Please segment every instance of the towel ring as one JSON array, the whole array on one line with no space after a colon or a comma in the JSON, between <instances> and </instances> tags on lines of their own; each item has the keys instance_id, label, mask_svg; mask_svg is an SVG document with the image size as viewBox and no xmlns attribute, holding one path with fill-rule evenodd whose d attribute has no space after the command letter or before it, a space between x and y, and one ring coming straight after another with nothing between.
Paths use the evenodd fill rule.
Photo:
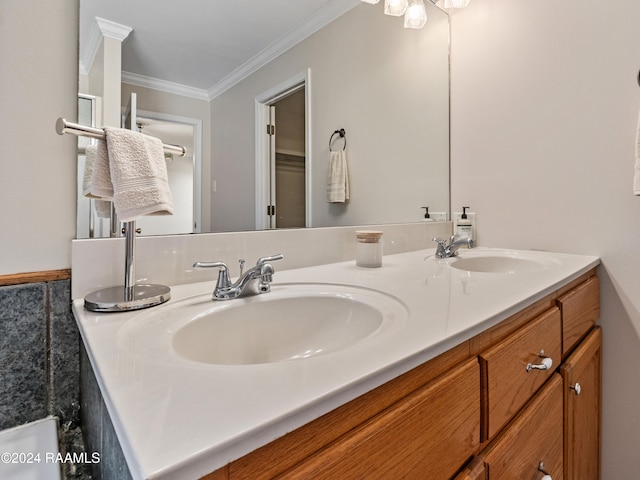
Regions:
<instances>
[{"instance_id":1,"label":"towel ring","mask_svg":"<svg viewBox=\"0 0 640 480\"><path fill-rule=\"evenodd\" d=\"M344 129L344 128L334 131L330 138L329 145L329 150L332 151L332 143L335 135L339 135L339 138L343 138L344 140L343 152L346 148L347 141L346 137L346 133Z\"/></svg>"}]
</instances>

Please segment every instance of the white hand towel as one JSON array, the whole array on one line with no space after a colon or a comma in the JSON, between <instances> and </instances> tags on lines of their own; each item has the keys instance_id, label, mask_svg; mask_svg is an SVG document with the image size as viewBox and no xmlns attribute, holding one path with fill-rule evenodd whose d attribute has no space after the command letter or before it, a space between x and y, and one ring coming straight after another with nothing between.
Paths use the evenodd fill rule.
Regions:
<instances>
[{"instance_id":1,"label":"white hand towel","mask_svg":"<svg viewBox=\"0 0 640 480\"><path fill-rule=\"evenodd\" d=\"M633 191L635 196L640 195L640 114L639 116L638 123L636 133L635 160L634 176L633 185Z\"/></svg>"},{"instance_id":2,"label":"white hand towel","mask_svg":"<svg viewBox=\"0 0 640 480\"><path fill-rule=\"evenodd\" d=\"M173 214L172 196L168 184L168 179L162 142L154 137L129 130L110 127L104 127L109 158L110 171L114 194L114 206L120 221L125 222L132 221L143 215L162 215Z\"/></svg>"},{"instance_id":3,"label":"white hand towel","mask_svg":"<svg viewBox=\"0 0 640 480\"><path fill-rule=\"evenodd\" d=\"M94 206L97 218L111 218L111 208L112 202L98 199L94 199Z\"/></svg>"},{"instance_id":4,"label":"white hand towel","mask_svg":"<svg viewBox=\"0 0 640 480\"><path fill-rule=\"evenodd\" d=\"M346 154L344 150L330 152L329 169L327 189L327 201L331 203L345 203L350 197L349 187L348 168Z\"/></svg>"},{"instance_id":5,"label":"white hand towel","mask_svg":"<svg viewBox=\"0 0 640 480\"><path fill-rule=\"evenodd\" d=\"M92 198L99 198L105 200L111 200L113 197L113 188L110 171L109 160L106 143L99 140L96 145L87 145L85 153L86 157L85 170L83 177L83 195Z\"/></svg>"}]
</instances>

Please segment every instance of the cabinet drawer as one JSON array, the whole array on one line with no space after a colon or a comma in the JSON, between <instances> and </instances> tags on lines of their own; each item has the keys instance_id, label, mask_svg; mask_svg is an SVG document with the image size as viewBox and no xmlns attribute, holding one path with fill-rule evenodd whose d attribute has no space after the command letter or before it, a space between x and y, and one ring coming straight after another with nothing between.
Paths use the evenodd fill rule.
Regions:
<instances>
[{"instance_id":1,"label":"cabinet drawer","mask_svg":"<svg viewBox=\"0 0 640 480\"><path fill-rule=\"evenodd\" d=\"M285 479L342 480L357 479L378 480L415 479L446 480L451 478L477 449L480 442L480 375L477 360L473 360L419 389L292 469L278 478Z\"/></svg>"},{"instance_id":2,"label":"cabinet drawer","mask_svg":"<svg viewBox=\"0 0 640 480\"><path fill-rule=\"evenodd\" d=\"M561 310L562 318L562 331L563 355L570 351L577 343L595 324L600 314L600 289L598 276L591 278L558 299L557 303Z\"/></svg>"},{"instance_id":3,"label":"cabinet drawer","mask_svg":"<svg viewBox=\"0 0 640 480\"><path fill-rule=\"evenodd\" d=\"M483 441L492 438L520 409L543 384L559 364L561 357L561 318L559 309L554 307L511 335L494 347L480 354L480 362L482 373L483 397ZM541 365L544 359L541 355L550 358L552 362L551 368L545 370L533 368L528 370L528 365Z\"/></svg>"},{"instance_id":4,"label":"cabinet drawer","mask_svg":"<svg viewBox=\"0 0 640 480\"><path fill-rule=\"evenodd\" d=\"M542 461L544 470L549 473L553 479L563 479L563 402L562 379L555 373L549 381L526 407L488 449L484 456L488 480L517 480L542 478L543 474L538 468Z\"/></svg>"}]
</instances>

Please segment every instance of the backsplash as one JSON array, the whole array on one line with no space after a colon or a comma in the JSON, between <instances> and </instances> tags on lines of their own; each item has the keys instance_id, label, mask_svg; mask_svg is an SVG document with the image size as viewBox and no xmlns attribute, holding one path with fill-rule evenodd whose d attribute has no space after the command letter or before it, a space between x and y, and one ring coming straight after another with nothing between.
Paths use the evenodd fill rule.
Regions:
<instances>
[{"instance_id":1,"label":"backsplash","mask_svg":"<svg viewBox=\"0 0 640 480\"><path fill-rule=\"evenodd\" d=\"M79 395L79 341L78 330L70 310L70 280L57 281L0 287L0 373L2 380L0 390L0 429L5 429L52 415L59 417L62 423L78 421Z\"/></svg>"},{"instance_id":2,"label":"backsplash","mask_svg":"<svg viewBox=\"0 0 640 480\"><path fill-rule=\"evenodd\" d=\"M192 266L195 261L223 261L227 263L233 276L238 275L238 260L242 258L251 266L259 257L282 253L286 258L274 264L276 271L351 260L355 259L355 230L383 230L384 255L435 247L431 239L435 237L448 238L452 230L451 222L422 222L409 224L276 230L263 231L142 237L136 238L136 282L173 285L215 280L211 271L194 270ZM124 239L92 239L72 241L72 299L82 298L92 291L124 284Z\"/></svg>"},{"instance_id":3,"label":"backsplash","mask_svg":"<svg viewBox=\"0 0 640 480\"><path fill-rule=\"evenodd\" d=\"M59 418L60 452L80 452L83 448L79 425L79 332L71 312L70 297L70 280L61 280L5 286L0 286L0 430L13 427L44 418L51 415ZM65 463L64 467L66 478L84 478L86 468L80 465Z\"/></svg>"}]
</instances>

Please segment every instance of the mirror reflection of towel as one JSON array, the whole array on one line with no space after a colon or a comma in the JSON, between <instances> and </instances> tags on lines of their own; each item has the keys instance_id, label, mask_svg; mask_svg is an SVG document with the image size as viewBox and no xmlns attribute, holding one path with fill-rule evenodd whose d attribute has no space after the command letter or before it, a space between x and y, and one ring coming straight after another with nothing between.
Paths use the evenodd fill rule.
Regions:
<instances>
[{"instance_id":1,"label":"mirror reflection of towel","mask_svg":"<svg viewBox=\"0 0 640 480\"><path fill-rule=\"evenodd\" d=\"M349 198L349 185L348 170L346 154L344 150L330 151L329 170L327 189L327 201L330 203L345 203Z\"/></svg>"},{"instance_id":2,"label":"mirror reflection of towel","mask_svg":"<svg viewBox=\"0 0 640 480\"><path fill-rule=\"evenodd\" d=\"M114 206L120 221L125 222L132 221L143 215L162 215L173 214L173 206L171 193L169 189L167 172L162 142L155 137L125 129L104 127L110 166L111 179L113 183L114 195Z\"/></svg>"},{"instance_id":3,"label":"mirror reflection of towel","mask_svg":"<svg viewBox=\"0 0 640 480\"><path fill-rule=\"evenodd\" d=\"M113 187L109 167L109 160L106 143L98 140L97 144L88 144L85 151L86 159L83 183L83 195L89 198L100 199L107 201L113 200Z\"/></svg>"}]
</instances>

